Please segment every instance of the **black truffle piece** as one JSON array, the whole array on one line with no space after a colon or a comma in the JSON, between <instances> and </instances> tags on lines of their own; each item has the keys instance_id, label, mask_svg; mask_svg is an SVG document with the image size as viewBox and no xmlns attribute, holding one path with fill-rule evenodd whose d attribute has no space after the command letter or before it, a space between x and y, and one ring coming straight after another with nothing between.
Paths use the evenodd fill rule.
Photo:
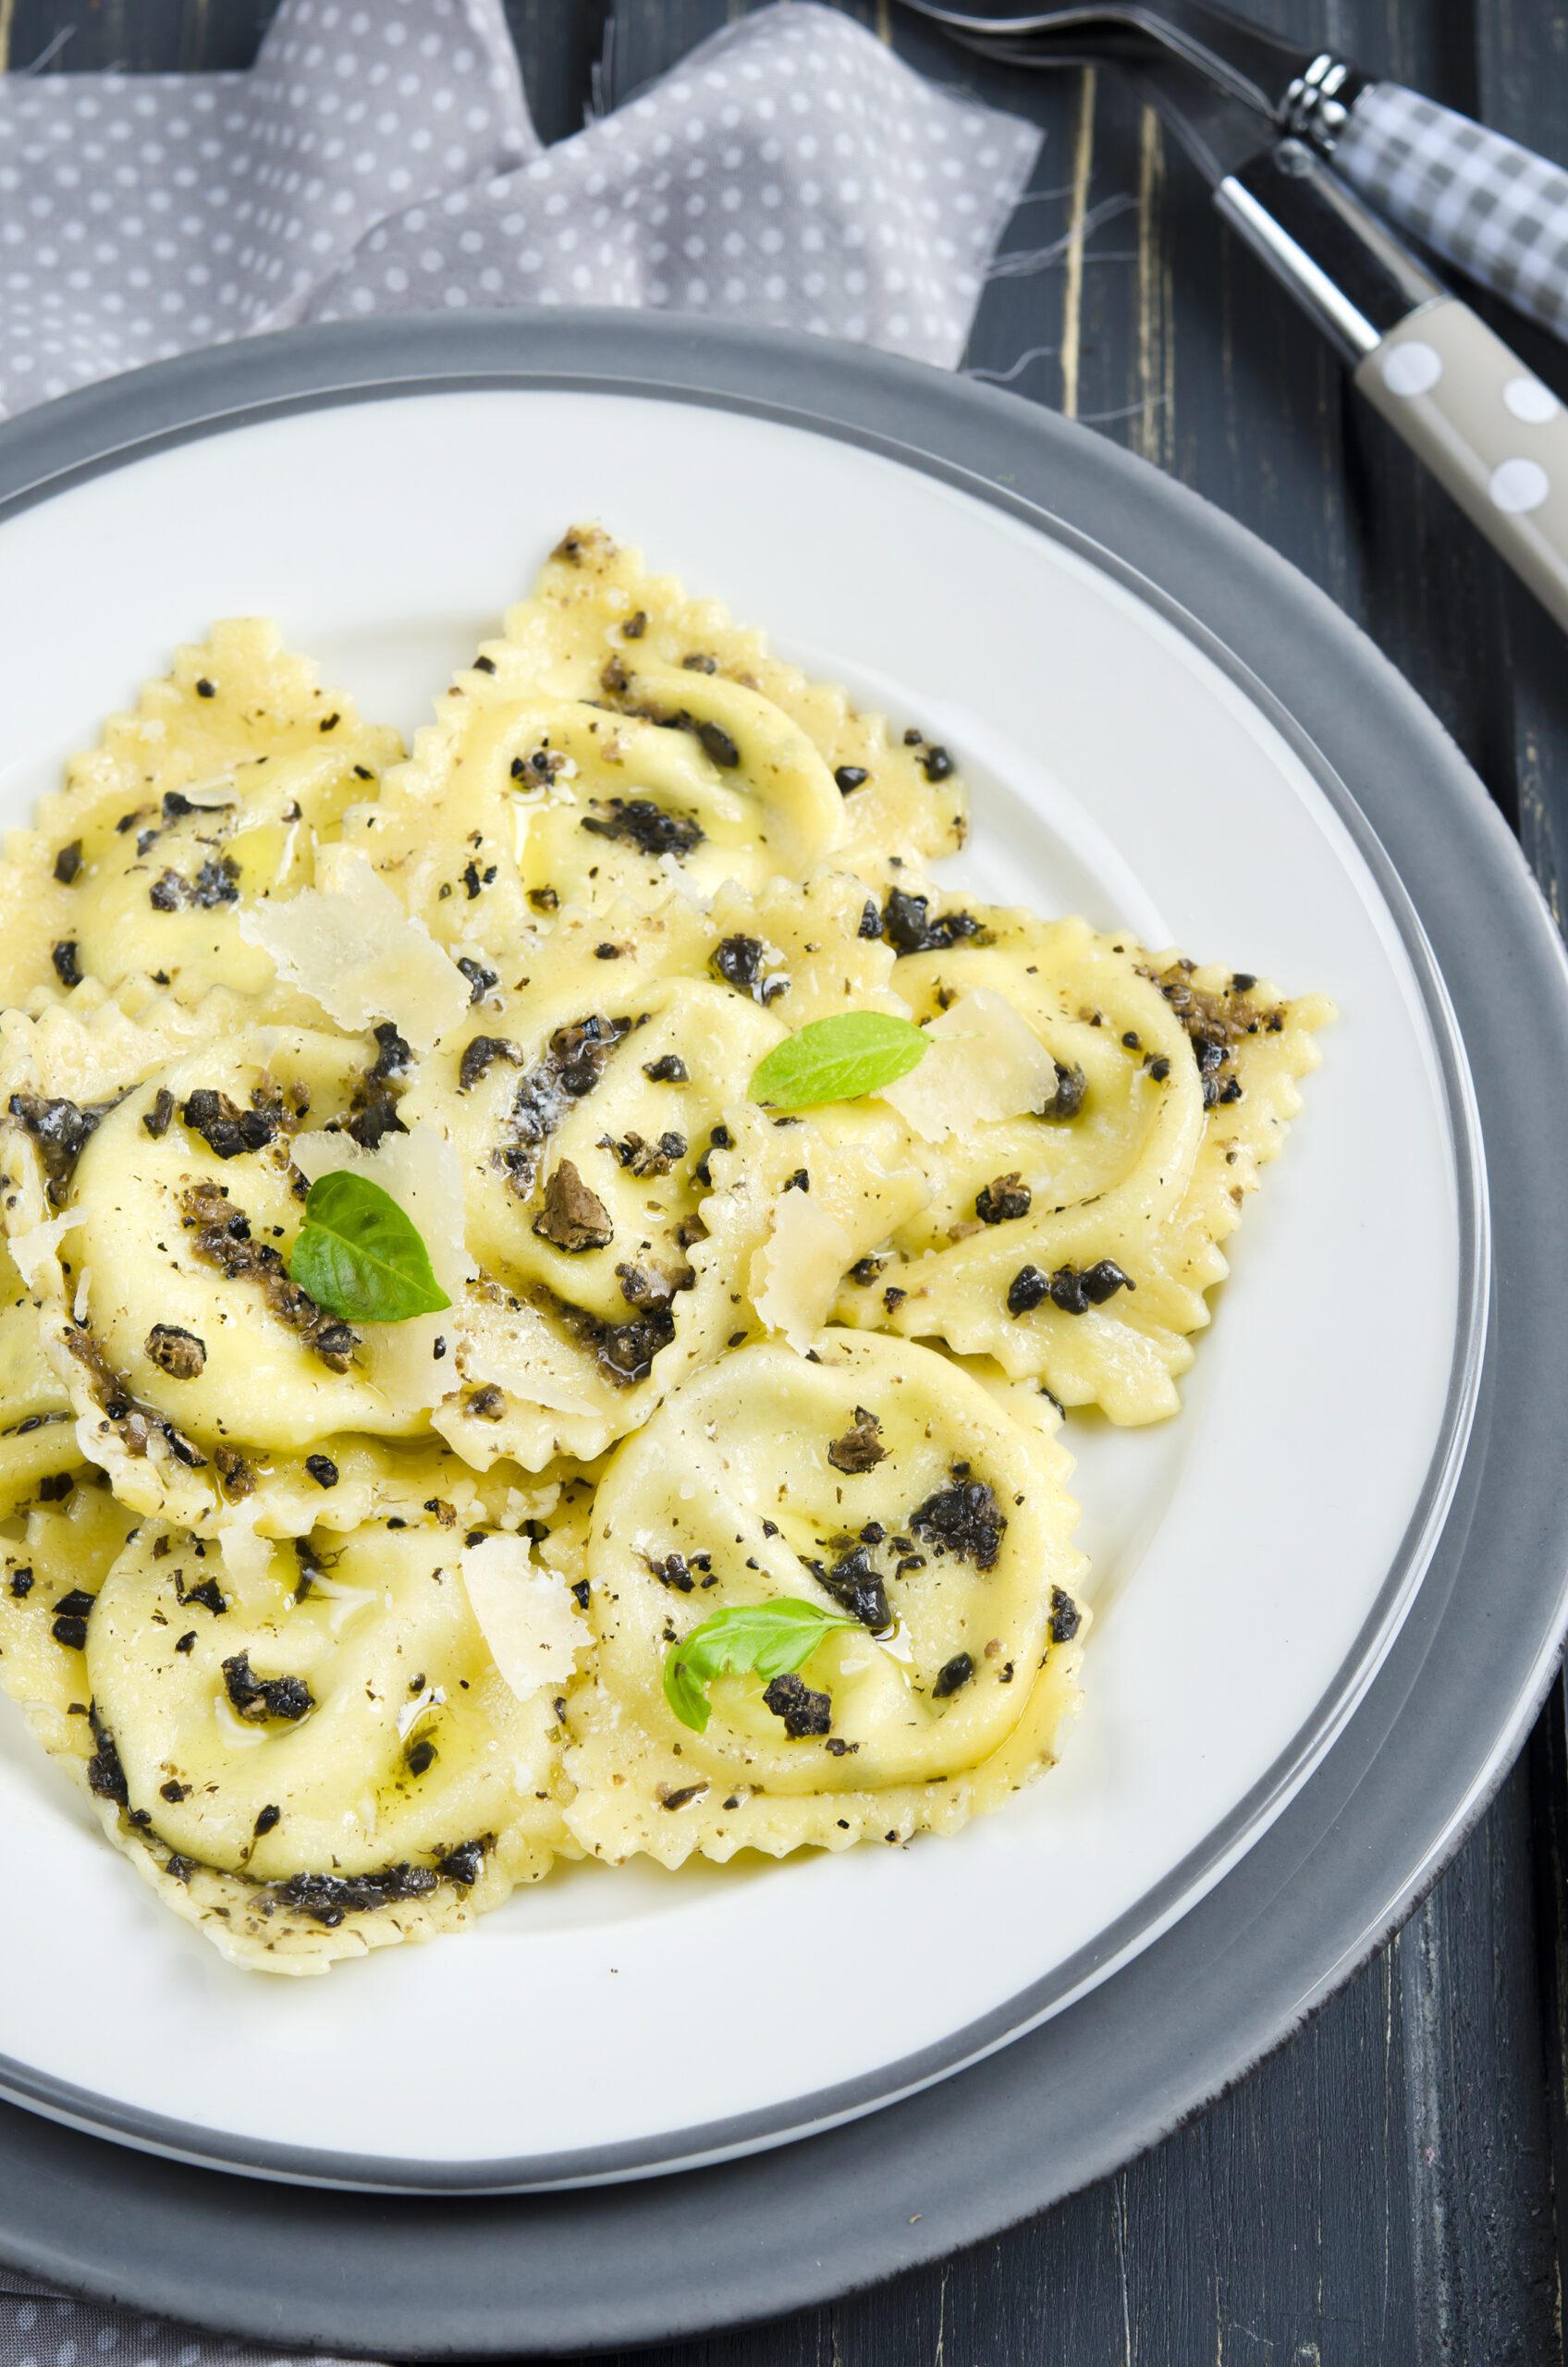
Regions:
<instances>
[{"instance_id":1,"label":"black truffle piece","mask_svg":"<svg viewBox=\"0 0 1568 2367\"><path fill-rule=\"evenodd\" d=\"M271 1679L257 1679L251 1668L248 1653L243 1652L230 1657L221 1664L229 1700L240 1717L256 1723L271 1719L295 1723L316 1706L307 1681L292 1674Z\"/></svg>"},{"instance_id":2,"label":"black truffle piece","mask_svg":"<svg viewBox=\"0 0 1568 2367\"><path fill-rule=\"evenodd\" d=\"M908 1528L939 1552L949 1552L984 1571L995 1567L1007 1521L988 1483L968 1478L966 1466L956 1466L953 1486L932 1495L909 1516Z\"/></svg>"},{"instance_id":3,"label":"black truffle piece","mask_svg":"<svg viewBox=\"0 0 1568 2367\"><path fill-rule=\"evenodd\" d=\"M205 1367L207 1353L204 1342L197 1335L178 1326L154 1324L145 1341L145 1352L150 1360L172 1379L189 1380L200 1377Z\"/></svg>"},{"instance_id":4,"label":"black truffle piece","mask_svg":"<svg viewBox=\"0 0 1568 2367\"><path fill-rule=\"evenodd\" d=\"M809 1688L798 1674L790 1673L775 1677L765 1689L763 1698L768 1709L782 1720L791 1739L826 1735L831 1726L831 1699L828 1693Z\"/></svg>"},{"instance_id":5,"label":"black truffle piece","mask_svg":"<svg viewBox=\"0 0 1568 2367\"><path fill-rule=\"evenodd\" d=\"M1019 1219L1028 1214L1032 1204L1032 1192L1016 1171L996 1178L977 1194L974 1205L976 1218L986 1224L992 1225Z\"/></svg>"},{"instance_id":6,"label":"black truffle piece","mask_svg":"<svg viewBox=\"0 0 1568 2367\"><path fill-rule=\"evenodd\" d=\"M880 1421L876 1415L856 1405L851 1422L841 1436L827 1447L827 1461L837 1469L848 1475L857 1475L873 1467L886 1457L887 1450L879 1441Z\"/></svg>"}]
</instances>

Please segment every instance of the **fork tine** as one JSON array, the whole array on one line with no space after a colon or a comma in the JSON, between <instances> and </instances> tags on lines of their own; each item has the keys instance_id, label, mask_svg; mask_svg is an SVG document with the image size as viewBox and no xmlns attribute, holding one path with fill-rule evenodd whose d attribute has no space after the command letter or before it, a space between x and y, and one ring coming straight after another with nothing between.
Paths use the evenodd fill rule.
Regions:
<instances>
[{"instance_id":1,"label":"fork tine","mask_svg":"<svg viewBox=\"0 0 1568 2367\"><path fill-rule=\"evenodd\" d=\"M1017 37L946 27L955 45L985 59L1033 70L1052 71L1107 64L1133 66L1158 53L1157 44L1126 27L1109 27L1096 35L1079 22Z\"/></svg>"},{"instance_id":2,"label":"fork tine","mask_svg":"<svg viewBox=\"0 0 1568 2367\"><path fill-rule=\"evenodd\" d=\"M1016 65L1030 66L1034 44L1072 42L1080 59L1088 62L1117 54L1110 44L1137 43L1143 54L1157 48L1174 54L1207 76L1210 81L1271 118L1276 117L1293 78L1305 71L1312 55L1211 0L902 0L913 13L964 42L986 41L1010 44L993 53Z\"/></svg>"},{"instance_id":3,"label":"fork tine","mask_svg":"<svg viewBox=\"0 0 1568 2367\"><path fill-rule=\"evenodd\" d=\"M967 41L972 37L1009 40L1051 35L1074 25L1092 26L1110 13L1106 7L1085 5L1084 0L1063 0L1060 6L1035 5L1020 7L1017 11L988 14L950 4L950 0L902 0L910 11Z\"/></svg>"}]
</instances>

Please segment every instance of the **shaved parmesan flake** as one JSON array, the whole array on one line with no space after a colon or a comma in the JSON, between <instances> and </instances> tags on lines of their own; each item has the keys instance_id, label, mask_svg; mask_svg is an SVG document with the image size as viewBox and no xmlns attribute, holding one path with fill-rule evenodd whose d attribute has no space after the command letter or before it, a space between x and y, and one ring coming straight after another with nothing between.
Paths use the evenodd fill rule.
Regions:
<instances>
[{"instance_id":1,"label":"shaved parmesan flake","mask_svg":"<svg viewBox=\"0 0 1568 2367\"><path fill-rule=\"evenodd\" d=\"M186 804L205 811L223 811L236 804L235 767L230 767L228 770L183 787L179 792Z\"/></svg>"},{"instance_id":2,"label":"shaved parmesan flake","mask_svg":"<svg viewBox=\"0 0 1568 2367\"><path fill-rule=\"evenodd\" d=\"M812 1196L817 1206L845 1230L850 1245L848 1263L884 1244L891 1234L929 1204L932 1195L928 1182L917 1170L903 1165L888 1170L874 1153L850 1143L823 1146L828 1156L816 1158L812 1166Z\"/></svg>"},{"instance_id":3,"label":"shaved parmesan flake","mask_svg":"<svg viewBox=\"0 0 1568 2367\"><path fill-rule=\"evenodd\" d=\"M529 1541L521 1536L492 1535L463 1548L459 1563L470 1604L501 1677L519 1701L526 1702L545 1686L564 1686L572 1677L578 1654L586 1649L592 1637L564 1582L533 1564Z\"/></svg>"},{"instance_id":4,"label":"shaved parmesan flake","mask_svg":"<svg viewBox=\"0 0 1568 2367\"><path fill-rule=\"evenodd\" d=\"M312 997L339 1026L358 1030L390 1017L411 1044L423 1053L462 1020L469 1005L470 985L422 923L410 917L359 850L329 845L317 852L316 875L321 885L283 901L265 901L239 912L239 933L271 956L285 980Z\"/></svg>"},{"instance_id":5,"label":"shaved parmesan flake","mask_svg":"<svg viewBox=\"0 0 1568 2367\"><path fill-rule=\"evenodd\" d=\"M976 1123L998 1122L1040 1110L1058 1086L1055 1059L1009 1000L989 989L979 988L962 996L925 1030L930 1047L916 1069L882 1089L880 1096L925 1140L936 1142L968 1134Z\"/></svg>"},{"instance_id":6,"label":"shaved parmesan flake","mask_svg":"<svg viewBox=\"0 0 1568 2367\"><path fill-rule=\"evenodd\" d=\"M477 1294L470 1297L459 1310L456 1323L459 1367L470 1384L496 1384L524 1404L565 1416L591 1416L599 1411L592 1396L583 1391L584 1363L571 1345L556 1335L540 1312L526 1304Z\"/></svg>"},{"instance_id":7,"label":"shaved parmesan flake","mask_svg":"<svg viewBox=\"0 0 1568 2367\"><path fill-rule=\"evenodd\" d=\"M764 1324L784 1334L790 1346L802 1354L821 1327L855 1252L851 1234L806 1191L787 1189L776 1203L769 1238L752 1258L752 1300Z\"/></svg>"},{"instance_id":8,"label":"shaved parmesan flake","mask_svg":"<svg viewBox=\"0 0 1568 2367\"><path fill-rule=\"evenodd\" d=\"M63 1215L33 1224L12 1236L7 1246L20 1276L31 1291L41 1292L47 1287L51 1269L56 1263L62 1240L80 1220L76 1213L68 1210Z\"/></svg>"},{"instance_id":9,"label":"shaved parmesan flake","mask_svg":"<svg viewBox=\"0 0 1568 2367\"><path fill-rule=\"evenodd\" d=\"M312 1565L312 1600L319 1598L325 1602L327 1623L334 1636L341 1633L349 1623L355 1621L371 1606L386 1600L384 1591L374 1587L356 1586L328 1576L319 1567Z\"/></svg>"}]
</instances>

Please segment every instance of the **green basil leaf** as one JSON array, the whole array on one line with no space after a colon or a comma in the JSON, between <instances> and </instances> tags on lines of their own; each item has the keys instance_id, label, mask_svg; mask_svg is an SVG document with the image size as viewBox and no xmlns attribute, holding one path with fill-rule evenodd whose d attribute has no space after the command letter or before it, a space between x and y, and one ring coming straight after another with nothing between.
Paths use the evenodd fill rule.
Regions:
<instances>
[{"instance_id":1,"label":"green basil leaf","mask_svg":"<svg viewBox=\"0 0 1568 2367\"><path fill-rule=\"evenodd\" d=\"M667 1652L664 1672L665 1696L679 1721L694 1731L704 1732L711 1717L706 1686L720 1674L753 1672L766 1682L800 1669L829 1632L856 1628L857 1621L800 1599L783 1597L763 1604L728 1607L715 1613Z\"/></svg>"},{"instance_id":2,"label":"green basil leaf","mask_svg":"<svg viewBox=\"0 0 1568 2367\"><path fill-rule=\"evenodd\" d=\"M778 1108L791 1109L851 1099L876 1090L911 1072L926 1053L927 1038L918 1026L895 1015L854 1010L809 1023L778 1045L760 1062L752 1078L750 1091L753 1100Z\"/></svg>"},{"instance_id":3,"label":"green basil leaf","mask_svg":"<svg viewBox=\"0 0 1568 2367\"><path fill-rule=\"evenodd\" d=\"M289 1277L329 1314L349 1322L397 1322L447 1308L452 1304L436 1282L423 1240L407 1214L383 1188L355 1171L336 1171L319 1177L311 1187L305 1205L305 1220L289 1261Z\"/></svg>"}]
</instances>

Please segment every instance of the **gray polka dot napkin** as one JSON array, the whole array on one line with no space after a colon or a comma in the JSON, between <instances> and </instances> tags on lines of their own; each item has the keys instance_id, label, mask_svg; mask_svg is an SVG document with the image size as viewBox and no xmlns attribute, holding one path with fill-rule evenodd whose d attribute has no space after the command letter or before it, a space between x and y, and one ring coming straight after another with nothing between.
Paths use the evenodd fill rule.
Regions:
<instances>
[{"instance_id":1,"label":"gray polka dot napkin","mask_svg":"<svg viewBox=\"0 0 1568 2367\"><path fill-rule=\"evenodd\" d=\"M288 2356L252 2342L200 2336L171 2324L67 2300L0 2270L0 2367L291 2367ZM312 2367L340 2367L340 2361L322 2355Z\"/></svg>"},{"instance_id":2,"label":"gray polka dot napkin","mask_svg":"<svg viewBox=\"0 0 1568 2367\"><path fill-rule=\"evenodd\" d=\"M921 80L862 28L828 8L790 0L734 23L645 92L546 152L534 136L499 0L284 0L251 71L207 76L8 76L0 86L0 413L190 349L301 323L394 313L531 303L595 303L690 311L851 338L949 368L958 364L996 238L1031 172L1039 140L1034 128ZM256 2366L278 2354L54 2298L0 2269L0 2367Z\"/></svg>"},{"instance_id":3,"label":"gray polka dot napkin","mask_svg":"<svg viewBox=\"0 0 1568 2367\"><path fill-rule=\"evenodd\" d=\"M515 303L606 303L696 312L847 337L949 367L959 361L995 239L1031 169L1039 140L1034 128L922 80L865 30L829 8L791 0L735 22L641 95L546 152L533 133L499 0L286 0L247 74L144 77L12 75L0 83L0 410L17 410L80 385L190 349L302 322Z\"/></svg>"}]
</instances>

